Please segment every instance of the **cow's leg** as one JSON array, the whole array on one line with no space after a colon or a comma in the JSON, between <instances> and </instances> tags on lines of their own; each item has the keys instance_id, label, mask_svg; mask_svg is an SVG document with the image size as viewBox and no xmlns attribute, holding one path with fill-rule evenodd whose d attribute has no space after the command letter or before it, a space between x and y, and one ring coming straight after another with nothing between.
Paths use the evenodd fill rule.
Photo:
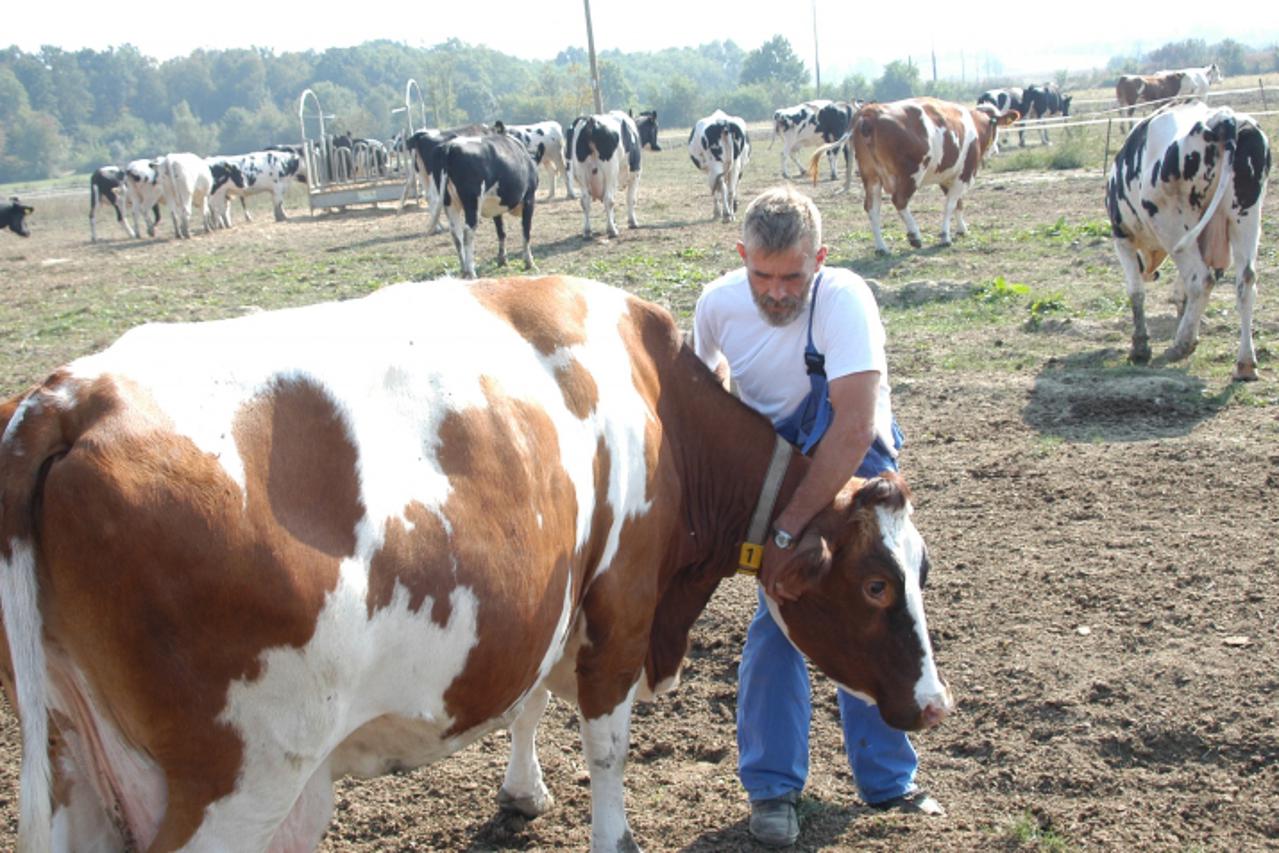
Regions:
<instances>
[{"instance_id":1,"label":"cow's leg","mask_svg":"<svg viewBox=\"0 0 1279 853\"><path fill-rule=\"evenodd\" d=\"M882 213L882 186L877 182L864 182L864 208L869 218L877 254L882 255L891 254L883 238L881 217Z\"/></svg>"},{"instance_id":2,"label":"cow's leg","mask_svg":"<svg viewBox=\"0 0 1279 853\"><path fill-rule=\"evenodd\" d=\"M832 182L837 181L838 177L836 168L838 153L837 149L831 149L826 152L831 174L831 178Z\"/></svg>"},{"instance_id":3,"label":"cow's leg","mask_svg":"<svg viewBox=\"0 0 1279 853\"><path fill-rule=\"evenodd\" d=\"M617 237L620 233L616 225L615 210L615 189L612 187L607 187L603 195L603 204L605 213L607 233L609 237Z\"/></svg>"},{"instance_id":4,"label":"cow's leg","mask_svg":"<svg viewBox=\"0 0 1279 853\"><path fill-rule=\"evenodd\" d=\"M283 205L284 201L285 187L281 181L277 181L273 189L273 212L275 221L280 222L287 220Z\"/></svg>"},{"instance_id":5,"label":"cow's leg","mask_svg":"<svg viewBox=\"0 0 1279 853\"><path fill-rule=\"evenodd\" d=\"M247 207L247 195L240 195L239 199L241 203L243 216L246 222L252 222L251 216Z\"/></svg>"},{"instance_id":6,"label":"cow's leg","mask_svg":"<svg viewBox=\"0 0 1279 853\"><path fill-rule=\"evenodd\" d=\"M1041 144L1047 146L1051 144L1048 131L1046 125L1040 129L1041 137Z\"/></svg>"},{"instance_id":7,"label":"cow's leg","mask_svg":"<svg viewBox=\"0 0 1279 853\"><path fill-rule=\"evenodd\" d=\"M507 266L507 257L505 245L506 239L506 235L502 216L500 214L493 219L496 233L498 238L498 243L497 266Z\"/></svg>"},{"instance_id":8,"label":"cow's leg","mask_svg":"<svg viewBox=\"0 0 1279 853\"><path fill-rule=\"evenodd\" d=\"M940 237L942 244L948 246L952 244L950 221L955 216L962 197L964 186L962 182L957 181L950 185L941 187L944 197L943 211Z\"/></svg>"},{"instance_id":9,"label":"cow's leg","mask_svg":"<svg viewBox=\"0 0 1279 853\"><path fill-rule=\"evenodd\" d=\"M913 182L900 179L892 194L892 200L906 228L908 240L912 247L917 249L922 248L922 238L916 221L910 212L908 206L915 189ZM943 242L949 243L949 234L945 230L947 223L943 227Z\"/></svg>"},{"instance_id":10,"label":"cow's leg","mask_svg":"<svg viewBox=\"0 0 1279 853\"><path fill-rule=\"evenodd\" d=\"M591 237L590 211L591 199L589 194L584 191L580 193L579 197L583 213L583 238L589 240Z\"/></svg>"},{"instance_id":11,"label":"cow's leg","mask_svg":"<svg viewBox=\"0 0 1279 853\"><path fill-rule=\"evenodd\" d=\"M584 755L590 774L592 817L592 835L591 850L623 853L639 849L632 836L626 816L624 801L624 772L629 739L629 723L635 688L633 687L625 699L609 712L592 719L583 716L581 727Z\"/></svg>"},{"instance_id":12,"label":"cow's leg","mask_svg":"<svg viewBox=\"0 0 1279 853\"><path fill-rule=\"evenodd\" d=\"M1258 213L1261 209L1260 199L1247 220L1241 222L1237 219L1231 225L1238 223L1237 227L1231 229L1231 244L1232 258L1236 271L1236 306L1240 321L1240 339L1236 365L1231 379L1245 381L1254 381L1258 378L1252 330L1252 321L1257 291L1255 266L1260 232Z\"/></svg>"},{"instance_id":13,"label":"cow's leg","mask_svg":"<svg viewBox=\"0 0 1279 853\"><path fill-rule=\"evenodd\" d=\"M91 232L91 243L96 242L96 210L99 204L99 193L96 185L91 185L91 193L89 217Z\"/></svg>"},{"instance_id":14,"label":"cow's leg","mask_svg":"<svg viewBox=\"0 0 1279 853\"><path fill-rule=\"evenodd\" d=\"M1018 131L1019 141L1019 147L1025 147L1025 131L1024 127L1020 127ZM1023 117L1024 119L1029 117Z\"/></svg>"},{"instance_id":15,"label":"cow's leg","mask_svg":"<svg viewBox=\"0 0 1279 853\"><path fill-rule=\"evenodd\" d=\"M1190 355L1195 349L1198 342L1200 322L1210 294L1213 281L1213 274L1204 261L1196 242L1192 245L1172 254L1173 261L1177 268L1185 299L1183 307L1179 314L1179 322L1173 344L1165 353L1170 360L1178 360Z\"/></svg>"},{"instance_id":16,"label":"cow's leg","mask_svg":"<svg viewBox=\"0 0 1279 853\"><path fill-rule=\"evenodd\" d=\"M780 155L781 171L782 178L788 178L789 176L787 170L787 159L791 154L789 147L785 141L783 141L783 148Z\"/></svg>"},{"instance_id":17,"label":"cow's leg","mask_svg":"<svg viewBox=\"0 0 1279 853\"><path fill-rule=\"evenodd\" d=\"M534 268L533 259L531 252L531 228L535 204L534 193L530 193L522 206L521 213L521 231L523 239L523 251L524 267L526 271Z\"/></svg>"},{"instance_id":18,"label":"cow's leg","mask_svg":"<svg viewBox=\"0 0 1279 853\"><path fill-rule=\"evenodd\" d=\"M544 783L536 748L536 731L549 699L549 691L540 685L530 693L520 714L510 726L511 752L504 780L497 797L499 806L504 810L517 812L531 818L543 814L552 807L554 800Z\"/></svg>"},{"instance_id":19,"label":"cow's leg","mask_svg":"<svg viewBox=\"0 0 1279 853\"><path fill-rule=\"evenodd\" d=\"M634 229L639 227L636 212L640 174L637 172L631 174L627 189L627 203L628 227Z\"/></svg>"},{"instance_id":20,"label":"cow's leg","mask_svg":"<svg viewBox=\"0 0 1279 853\"><path fill-rule=\"evenodd\" d=\"M1146 364L1150 359L1151 355L1144 304L1145 286L1137 251L1128 240L1118 237L1115 241L1115 250L1125 276L1125 284L1131 306L1134 326L1129 360L1135 364Z\"/></svg>"}]
</instances>

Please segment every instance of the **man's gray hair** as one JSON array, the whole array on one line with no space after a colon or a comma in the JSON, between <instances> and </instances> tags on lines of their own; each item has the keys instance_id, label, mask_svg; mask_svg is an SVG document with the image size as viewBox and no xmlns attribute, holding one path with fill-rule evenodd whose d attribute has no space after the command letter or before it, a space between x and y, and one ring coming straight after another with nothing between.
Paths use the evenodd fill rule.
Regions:
<instances>
[{"instance_id":1,"label":"man's gray hair","mask_svg":"<svg viewBox=\"0 0 1279 853\"><path fill-rule=\"evenodd\" d=\"M752 201L746 211L742 228L742 241L750 249L763 251L766 255L789 250L805 243L808 251L816 251L822 243L822 225L820 212L809 196L787 185L766 190Z\"/></svg>"}]
</instances>

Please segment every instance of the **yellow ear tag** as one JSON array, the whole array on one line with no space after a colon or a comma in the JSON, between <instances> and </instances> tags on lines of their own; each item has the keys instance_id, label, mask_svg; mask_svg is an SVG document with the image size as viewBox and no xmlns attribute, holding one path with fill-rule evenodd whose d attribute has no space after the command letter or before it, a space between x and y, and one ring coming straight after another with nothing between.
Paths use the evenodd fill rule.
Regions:
<instances>
[{"instance_id":1,"label":"yellow ear tag","mask_svg":"<svg viewBox=\"0 0 1279 853\"><path fill-rule=\"evenodd\" d=\"M762 564L764 549L762 545L743 541L740 552L738 574L756 575Z\"/></svg>"}]
</instances>

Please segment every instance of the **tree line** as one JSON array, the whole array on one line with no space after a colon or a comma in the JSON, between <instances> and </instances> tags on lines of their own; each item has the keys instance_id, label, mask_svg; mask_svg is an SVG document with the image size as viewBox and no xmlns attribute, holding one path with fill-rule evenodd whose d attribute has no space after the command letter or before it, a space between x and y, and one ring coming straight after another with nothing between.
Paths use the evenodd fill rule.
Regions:
<instances>
[{"instance_id":1,"label":"tree line","mask_svg":"<svg viewBox=\"0 0 1279 853\"><path fill-rule=\"evenodd\" d=\"M73 51L47 46L31 54L14 47L0 51L0 181L34 180L171 151L241 153L275 143L300 141L297 100L306 87L314 90L328 119L327 130L386 139L404 126L405 84L412 77L421 87L426 124L439 127L499 119L513 124L552 118L564 123L593 108L587 57L583 48L568 48L551 60L524 60L452 39L426 49L388 41L373 41L354 47L278 54L268 49L199 50L161 63L128 46ZM926 94L967 102L994 81L970 82L925 79L912 58L890 62L873 81L855 74L815 92L808 69L785 38L777 35L754 50L745 50L730 40L651 52L602 51L598 63L604 108L656 109L663 126L686 127L718 106L749 121L768 119L774 110L815 96L883 100ZM1087 87L1113 80L1117 73L1218 62L1228 75L1279 69L1279 45L1258 51L1229 40L1211 46L1198 39L1169 44L1143 55L1116 57L1105 68L1079 75L1058 74L1057 83ZM415 124L423 120L414 104Z\"/></svg>"}]
</instances>

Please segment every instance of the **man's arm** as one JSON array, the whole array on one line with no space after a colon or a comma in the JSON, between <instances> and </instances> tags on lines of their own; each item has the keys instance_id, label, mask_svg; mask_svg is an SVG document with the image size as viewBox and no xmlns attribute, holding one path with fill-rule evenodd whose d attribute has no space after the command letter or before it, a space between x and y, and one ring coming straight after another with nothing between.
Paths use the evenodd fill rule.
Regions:
<instances>
[{"instance_id":1,"label":"man's arm","mask_svg":"<svg viewBox=\"0 0 1279 853\"><path fill-rule=\"evenodd\" d=\"M829 504L856 471L875 438L874 420L880 380L879 371L864 371L843 376L829 381L828 392L833 411L832 420L813 457L813 463L786 506L773 525L798 537L814 516ZM788 591L787 577L780 571L790 556L774 545L770 536L766 545L760 578L766 592L778 600L795 600L800 585L792 582Z\"/></svg>"}]
</instances>

